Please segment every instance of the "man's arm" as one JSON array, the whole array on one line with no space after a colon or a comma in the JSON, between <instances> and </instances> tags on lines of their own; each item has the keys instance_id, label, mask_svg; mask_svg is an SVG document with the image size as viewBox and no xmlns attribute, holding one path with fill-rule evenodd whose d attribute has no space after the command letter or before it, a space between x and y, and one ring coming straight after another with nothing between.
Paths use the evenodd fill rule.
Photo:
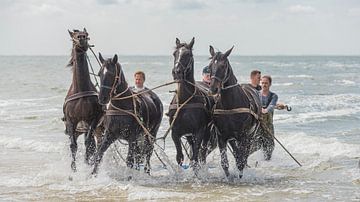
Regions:
<instances>
[{"instance_id":1,"label":"man's arm","mask_svg":"<svg viewBox=\"0 0 360 202\"><path fill-rule=\"evenodd\" d=\"M264 113L271 113L273 112L275 107L276 107L276 104L278 100L278 98L277 94L274 93L272 97L269 105L268 106L264 111Z\"/></svg>"}]
</instances>

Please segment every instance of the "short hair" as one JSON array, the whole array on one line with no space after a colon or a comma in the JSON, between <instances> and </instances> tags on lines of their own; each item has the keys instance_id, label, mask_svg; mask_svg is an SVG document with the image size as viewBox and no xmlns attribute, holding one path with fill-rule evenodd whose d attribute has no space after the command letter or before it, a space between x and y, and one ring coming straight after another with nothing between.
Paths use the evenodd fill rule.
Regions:
<instances>
[{"instance_id":1,"label":"short hair","mask_svg":"<svg viewBox=\"0 0 360 202\"><path fill-rule=\"evenodd\" d=\"M253 70L252 72L251 70L250 76L251 78L257 75L257 74L261 74L261 71L257 70Z\"/></svg>"},{"instance_id":2,"label":"short hair","mask_svg":"<svg viewBox=\"0 0 360 202\"><path fill-rule=\"evenodd\" d=\"M143 78L145 82L145 73L142 71L137 71L134 73L134 77L137 75L141 75Z\"/></svg>"},{"instance_id":3,"label":"short hair","mask_svg":"<svg viewBox=\"0 0 360 202\"><path fill-rule=\"evenodd\" d=\"M210 70L209 66L205 66L203 69L202 73L205 74L210 74Z\"/></svg>"},{"instance_id":4,"label":"short hair","mask_svg":"<svg viewBox=\"0 0 360 202\"><path fill-rule=\"evenodd\" d=\"M265 78L269 80L269 84L271 85L272 83L272 79L270 75L265 75L261 77L264 78Z\"/></svg>"}]
</instances>

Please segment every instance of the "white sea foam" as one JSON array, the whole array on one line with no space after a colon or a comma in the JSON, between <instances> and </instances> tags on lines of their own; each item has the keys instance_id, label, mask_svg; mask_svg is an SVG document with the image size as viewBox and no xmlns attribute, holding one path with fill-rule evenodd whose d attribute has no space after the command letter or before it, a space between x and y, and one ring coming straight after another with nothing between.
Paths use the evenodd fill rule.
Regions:
<instances>
[{"instance_id":1,"label":"white sea foam","mask_svg":"<svg viewBox=\"0 0 360 202\"><path fill-rule=\"evenodd\" d=\"M311 75L300 74L298 75L288 75L288 78L313 78L313 76Z\"/></svg>"},{"instance_id":2,"label":"white sea foam","mask_svg":"<svg viewBox=\"0 0 360 202\"><path fill-rule=\"evenodd\" d=\"M10 149L20 149L26 151L47 152L59 152L63 151L64 145L66 143L62 142L57 143L51 142L45 142L37 140L26 139L19 137L15 137L11 135L0 134L0 146Z\"/></svg>"},{"instance_id":3,"label":"white sea foam","mask_svg":"<svg viewBox=\"0 0 360 202\"><path fill-rule=\"evenodd\" d=\"M344 79L342 80L335 80L336 83L339 84L347 86L355 86L356 84L356 82L354 81Z\"/></svg>"}]
</instances>

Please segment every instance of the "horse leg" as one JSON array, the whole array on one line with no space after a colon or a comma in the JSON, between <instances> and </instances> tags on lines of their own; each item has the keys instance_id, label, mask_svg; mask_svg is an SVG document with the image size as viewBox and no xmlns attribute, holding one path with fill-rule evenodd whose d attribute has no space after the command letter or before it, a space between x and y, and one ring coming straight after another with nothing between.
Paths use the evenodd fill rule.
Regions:
<instances>
[{"instance_id":1,"label":"horse leg","mask_svg":"<svg viewBox=\"0 0 360 202\"><path fill-rule=\"evenodd\" d=\"M235 140L231 140L230 142L229 140L229 144L230 144L233 151L233 154L236 161L236 165L238 168L240 173L239 174L239 178L242 178L243 174L243 168L245 167L241 167L242 161L241 154L241 150L240 150L238 145L239 141Z\"/></svg>"},{"instance_id":2,"label":"horse leg","mask_svg":"<svg viewBox=\"0 0 360 202\"><path fill-rule=\"evenodd\" d=\"M151 144L153 143L151 142L156 140L151 140L150 137L145 139L145 148L144 152L146 155L144 170L144 172L150 175L151 166L150 163L150 159L152 155L154 148L154 144Z\"/></svg>"},{"instance_id":3,"label":"horse leg","mask_svg":"<svg viewBox=\"0 0 360 202\"><path fill-rule=\"evenodd\" d=\"M74 171L72 172L76 172L76 161L77 145L77 141L78 135L76 133L74 126L74 124L69 121L67 122L66 123L66 131L69 136L70 142L70 148L72 157L71 168Z\"/></svg>"},{"instance_id":4,"label":"horse leg","mask_svg":"<svg viewBox=\"0 0 360 202\"><path fill-rule=\"evenodd\" d=\"M181 139L179 138L182 138L178 135L172 132L172 138L176 148L177 153L176 156L176 160L178 164L178 165L182 166L182 164L184 160L184 156L182 152Z\"/></svg>"},{"instance_id":5,"label":"horse leg","mask_svg":"<svg viewBox=\"0 0 360 202\"><path fill-rule=\"evenodd\" d=\"M117 136L107 130L105 132L104 139L102 142L100 147L95 155L95 160L94 167L92 173L92 175L96 175L98 171L98 168L100 164L102 159L105 152L108 148L117 138Z\"/></svg>"},{"instance_id":6,"label":"horse leg","mask_svg":"<svg viewBox=\"0 0 360 202\"><path fill-rule=\"evenodd\" d=\"M205 165L206 163L206 159L208 152L208 146L210 138L210 131L209 127L206 127L204 131L203 138L199 151L199 160L201 164Z\"/></svg>"},{"instance_id":7,"label":"horse leg","mask_svg":"<svg viewBox=\"0 0 360 202\"><path fill-rule=\"evenodd\" d=\"M96 150L96 146L94 134L96 126L98 122L98 119L94 119L91 123L88 131L86 135L85 136L85 145L86 149L85 158L85 163L87 163L89 165L93 164L93 160L92 157L93 157Z\"/></svg>"},{"instance_id":8,"label":"horse leg","mask_svg":"<svg viewBox=\"0 0 360 202\"><path fill-rule=\"evenodd\" d=\"M250 149L250 142L245 139L247 138L244 138L240 140L236 140L235 144L233 148L234 151L236 155L236 164L239 171L239 178L242 178L243 174L243 170L245 167L247 163L247 159L249 155Z\"/></svg>"},{"instance_id":9,"label":"horse leg","mask_svg":"<svg viewBox=\"0 0 360 202\"><path fill-rule=\"evenodd\" d=\"M133 168L134 164L134 161L135 155L139 155L140 151L138 147L137 146L137 140L129 140L128 153L126 160L127 167L132 168ZM137 169L139 169L138 167Z\"/></svg>"},{"instance_id":10,"label":"horse leg","mask_svg":"<svg viewBox=\"0 0 360 202\"><path fill-rule=\"evenodd\" d=\"M263 151L265 160L268 161L270 160L274 149L275 144L274 142L274 138L270 137L266 137L264 138L263 139Z\"/></svg>"},{"instance_id":11,"label":"horse leg","mask_svg":"<svg viewBox=\"0 0 360 202\"><path fill-rule=\"evenodd\" d=\"M199 168L199 152L201 145L202 141L204 138L204 136L205 128L201 128L200 130L195 133L195 136L193 136L194 140L194 142L192 146L193 153L192 157L192 161L193 169L195 173L195 175L197 175Z\"/></svg>"},{"instance_id":12,"label":"horse leg","mask_svg":"<svg viewBox=\"0 0 360 202\"><path fill-rule=\"evenodd\" d=\"M225 173L226 177L228 177L230 176L229 169L229 164L227 156L227 141L223 139L220 137L218 138L218 142L221 158L221 165Z\"/></svg>"}]
</instances>

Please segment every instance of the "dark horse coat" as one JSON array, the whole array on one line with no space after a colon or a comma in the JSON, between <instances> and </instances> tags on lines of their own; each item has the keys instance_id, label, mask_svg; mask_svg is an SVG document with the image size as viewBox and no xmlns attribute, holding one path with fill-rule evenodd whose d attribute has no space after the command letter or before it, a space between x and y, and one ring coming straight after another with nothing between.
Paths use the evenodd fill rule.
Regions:
<instances>
[{"instance_id":1,"label":"dark horse coat","mask_svg":"<svg viewBox=\"0 0 360 202\"><path fill-rule=\"evenodd\" d=\"M98 167L105 152L114 141L120 138L128 141L128 153L126 161L128 167L138 166L145 155L145 172L150 173L150 160L154 147L155 138L160 125L163 113L163 106L158 96L151 91L135 93L129 87L126 81L120 63L119 65L117 54L112 58L105 60L99 53L99 57L102 64L102 68L99 73L101 85L100 84L99 102L104 105L109 104L104 120L105 134L101 145L96 155L95 165L93 170L93 174L97 173Z\"/></svg>"},{"instance_id":2,"label":"dark horse coat","mask_svg":"<svg viewBox=\"0 0 360 202\"><path fill-rule=\"evenodd\" d=\"M225 172L226 176L230 176L229 169L228 171L229 165L226 152L228 142L231 145L238 169L240 172L239 177L242 177L244 168L247 162L247 159L250 153L251 145L253 142L256 131L259 126L259 118L261 111L260 105L255 101L255 97L250 94L245 88L239 85L227 58L231 54L232 48L223 54L220 52L215 53L214 48L210 46L211 61L209 65L211 72L211 82L210 89L211 93L218 96L214 113L214 122L220 134L218 136L218 144L221 155L221 164Z\"/></svg>"},{"instance_id":3,"label":"dark horse coat","mask_svg":"<svg viewBox=\"0 0 360 202\"><path fill-rule=\"evenodd\" d=\"M176 39L176 49L174 53L174 65L172 73L174 79L179 81L175 97L172 100L169 109L169 117L170 123L174 122L172 129L172 137L177 151L176 160L179 165L183 164L184 157L181 145L181 137L186 136L188 142L191 147L192 154L190 158L192 165L196 173L198 166L198 161L205 163L208 150L208 146L211 141L215 139L210 130L211 124L211 111L214 101L207 94L206 90L195 82L194 77L194 61L192 53L192 49L194 42L194 37L189 44L184 43L180 43L179 39ZM217 144L214 144L209 146L211 150Z\"/></svg>"},{"instance_id":4,"label":"dark horse coat","mask_svg":"<svg viewBox=\"0 0 360 202\"><path fill-rule=\"evenodd\" d=\"M66 128L65 133L70 137L70 146L72 157L72 161L71 166L74 172L76 169L76 164L75 164L77 148L77 138L81 133L86 132L85 139L85 145L86 149L85 160L88 164L92 164L92 158L95 152L96 147L96 143L93 135L99 121L103 113L102 107L98 102L98 94L96 89L90 78L86 56L86 52L88 48L88 34L84 28L84 31L73 30L74 32L68 31L73 41L73 45L71 59L69 64L72 68L73 76L71 85L66 96L65 101L63 106L64 120ZM98 127L97 131L98 143L101 138L101 131ZM79 129L79 125L85 126L85 131Z\"/></svg>"}]
</instances>

